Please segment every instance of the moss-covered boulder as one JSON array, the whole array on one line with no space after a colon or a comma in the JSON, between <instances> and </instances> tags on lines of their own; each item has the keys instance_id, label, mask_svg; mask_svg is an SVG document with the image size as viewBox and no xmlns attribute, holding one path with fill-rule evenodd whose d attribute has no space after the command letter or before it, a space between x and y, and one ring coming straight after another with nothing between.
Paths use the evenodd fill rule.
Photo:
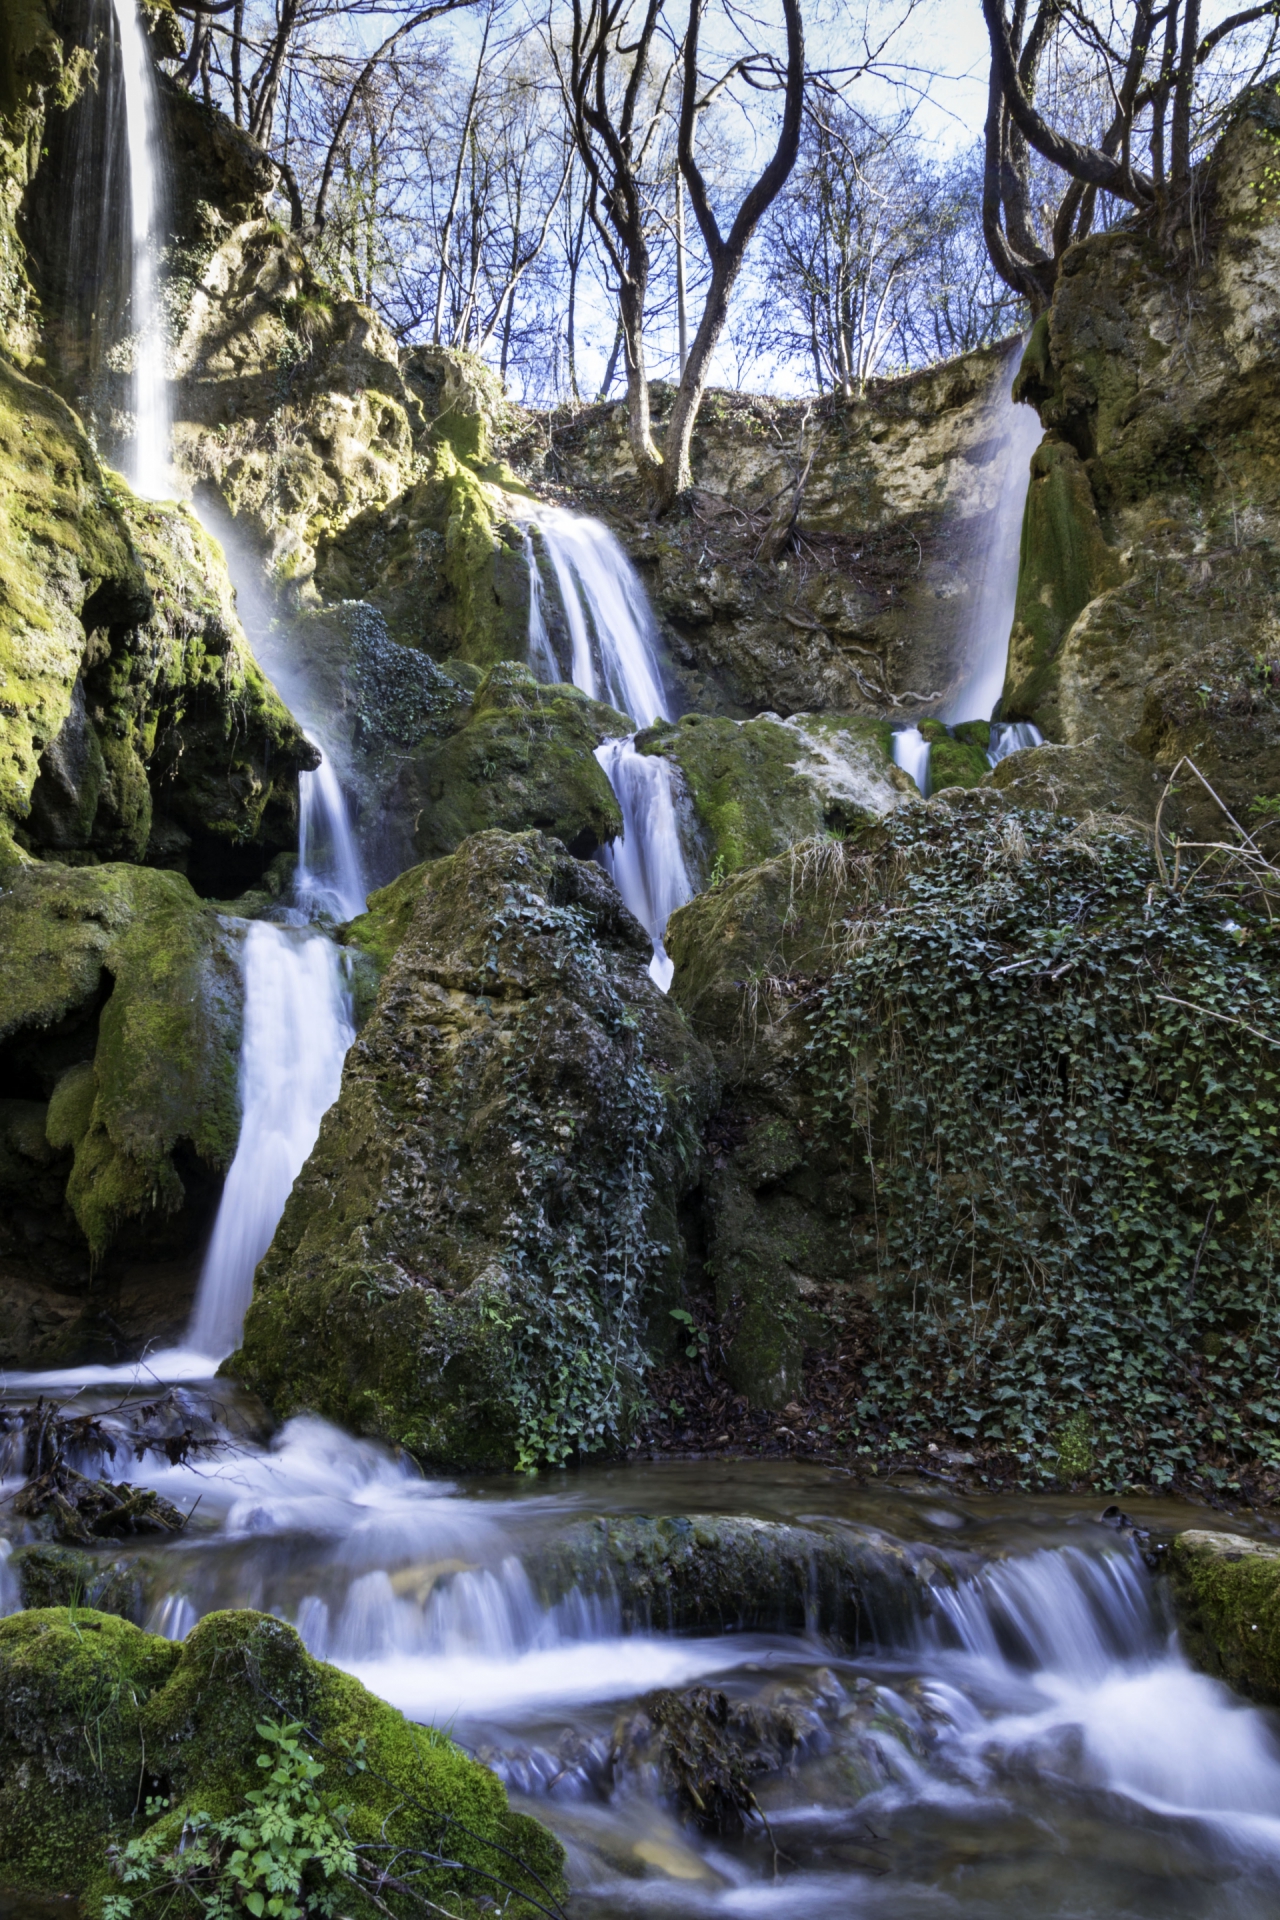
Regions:
<instances>
[{"instance_id":1,"label":"moss-covered boulder","mask_svg":"<svg viewBox=\"0 0 1280 1920\"><path fill-rule=\"evenodd\" d=\"M1170 1544L1166 1561L1180 1637L1194 1664L1266 1706L1280 1706L1280 1545L1243 1536L1197 1529L1180 1533Z\"/></svg>"},{"instance_id":2,"label":"moss-covered boulder","mask_svg":"<svg viewBox=\"0 0 1280 1920\"><path fill-rule=\"evenodd\" d=\"M272 1617L247 1611L207 1615L179 1647L112 1615L84 1609L52 1608L19 1613L0 1622L0 1885L37 1894L79 1894L93 1910L110 1890L123 1891L108 1868L109 1851L150 1834L165 1848L177 1849L184 1821L252 1814L246 1795L265 1785L257 1756L271 1748L258 1727L287 1720L301 1727L304 1747L323 1769L313 1784L322 1811L373 1859L383 1847L445 1856L449 1864L427 1867L417 1886L461 1916L477 1915L491 1904L495 1886L511 1899L510 1912L525 1915L561 1890L563 1856L557 1843L534 1821L511 1811L497 1778L434 1730L416 1727L339 1670L309 1658L294 1630ZM355 1914L386 1912L349 1882L343 1894ZM399 1916L405 1904L390 1890L390 1911Z\"/></svg>"},{"instance_id":3,"label":"moss-covered boulder","mask_svg":"<svg viewBox=\"0 0 1280 1920\"><path fill-rule=\"evenodd\" d=\"M920 731L930 746L928 785L931 793L938 793L950 788L972 789L983 782L991 770L987 752L991 728L987 722L968 722L954 728L939 721L925 719L920 724Z\"/></svg>"},{"instance_id":4,"label":"moss-covered boulder","mask_svg":"<svg viewBox=\"0 0 1280 1920\"><path fill-rule=\"evenodd\" d=\"M15 869L0 900L0 1064L6 1093L0 1175L5 1201L0 1247L5 1277L20 1297L31 1278L62 1292L71 1323L57 1311L42 1331L25 1309L8 1315L0 1340L6 1364L30 1365L60 1357L85 1333L79 1321L93 1310L90 1277L109 1284L109 1250L180 1262L168 1276L180 1316L193 1276L180 1266L196 1257L222 1174L234 1153L239 1121L237 1069L242 991L233 930L200 902L182 875L116 864L81 869L46 862Z\"/></svg>"},{"instance_id":5,"label":"moss-covered boulder","mask_svg":"<svg viewBox=\"0 0 1280 1920\"><path fill-rule=\"evenodd\" d=\"M84 860L123 858L184 869L206 892L235 893L297 837L297 772L316 757L247 650L221 554L186 510L140 502L99 466L75 417L54 394L0 361L0 551L0 834L34 853Z\"/></svg>"},{"instance_id":6,"label":"moss-covered boulder","mask_svg":"<svg viewBox=\"0 0 1280 1920\"><path fill-rule=\"evenodd\" d=\"M763 862L792 844L825 832L843 833L871 813L899 805L910 784L892 762L891 729L885 723L850 715L806 714L784 721L770 714L742 723L713 715L689 713L675 723L661 722L637 736L639 750L668 757L680 768L690 816L686 824L695 866L726 875Z\"/></svg>"},{"instance_id":7,"label":"moss-covered boulder","mask_svg":"<svg viewBox=\"0 0 1280 1920\"><path fill-rule=\"evenodd\" d=\"M426 859L451 852L470 834L494 827L511 832L533 827L560 839L583 858L622 832L621 810L593 750L604 740L631 732L629 720L570 685L544 686L522 664L504 663L489 669L477 690L467 720L454 735L416 756L400 777L400 798L406 811L412 806L416 850Z\"/></svg>"},{"instance_id":8,"label":"moss-covered boulder","mask_svg":"<svg viewBox=\"0 0 1280 1920\"><path fill-rule=\"evenodd\" d=\"M675 1517L599 1517L580 1520L532 1556L526 1565L547 1599L559 1599L573 1590L618 1600L626 1628L727 1632L748 1630L820 1632L850 1645L903 1636L934 1611L933 1585L954 1586L956 1557L897 1541L873 1530L770 1522L751 1517L695 1514Z\"/></svg>"},{"instance_id":9,"label":"moss-covered boulder","mask_svg":"<svg viewBox=\"0 0 1280 1920\"><path fill-rule=\"evenodd\" d=\"M1153 762L1117 740L1094 740L1075 746L1046 744L1008 754L987 774L985 784L999 792L1007 805L1056 812L1079 819L1097 813L1125 816L1149 826L1153 821L1167 782ZM1161 816L1162 832L1167 832L1182 819L1182 803L1172 799Z\"/></svg>"},{"instance_id":10,"label":"moss-covered boulder","mask_svg":"<svg viewBox=\"0 0 1280 1920\"><path fill-rule=\"evenodd\" d=\"M373 904L381 953L399 940L318 1141L258 1273L241 1352L227 1364L281 1414L304 1408L410 1448L422 1459L446 1466L502 1466L617 1442L628 1430L645 1364L648 1320L669 1326L666 1309L678 1303L682 1253L676 1207L696 1179L700 1127L715 1094L710 1060L648 976L649 942L602 871L541 834L485 832L420 871L411 916L409 880Z\"/></svg>"}]
</instances>

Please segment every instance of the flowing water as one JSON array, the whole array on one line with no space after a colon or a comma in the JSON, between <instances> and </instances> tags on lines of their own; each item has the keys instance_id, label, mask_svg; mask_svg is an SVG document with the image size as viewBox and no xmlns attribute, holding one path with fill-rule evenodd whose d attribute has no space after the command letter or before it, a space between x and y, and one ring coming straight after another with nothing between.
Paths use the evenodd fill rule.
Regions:
<instances>
[{"instance_id":1,"label":"flowing water","mask_svg":"<svg viewBox=\"0 0 1280 1920\"><path fill-rule=\"evenodd\" d=\"M643 585L618 541L601 522L554 507L539 507L532 524L540 536L555 581L569 641L569 657L564 666L558 661L547 624L544 593L531 529L526 529L525 548L530 580L528 663L539 678L551 683L563 677L566 664L572 685L628 714L642 729L669 717L657 657L657 630ZM662 944L667 920L695 892L679 832L674 769L665 756L639 752L634 735L605 742L595 753L615 793L623 818L623 834L598 855L628 907L649 933L653 946L650 976L666 992L675 969Z\"/></svg>"},{"instance_id":2,"label":"flowing water","mask_svg":"<svg viewBox=\"0 0 1280 1920\"><path fill-rule=\"evenodd\" d=\"M164 159L160 140L156 81L136 0L113 0L122 62L131 222L131 287L132 377L135 435L129 476L136 491L148 498L164 498L172 489L169 467L170 429L166 341L161 298L159 263L162 238Z\"/></svg>"},{"instance_id":3,"label":"flowing water","mask_svg":"<svg viewBox=\"0 0 1280 1920\"><path fill-rule=\"evenodd\" d=\"M174 1420L219 1436L216 1450L177 1466L158 1449L136 1463L118 1410L119 1451L78 1463L145 1480L194 1515L179 1542L137 1552L152 1629L179 1638L208 1609L249 1604L292 1620L312 1648L412 1715L441 1725L500 1772L515 1802L550 1823L568 1848L575 1920L756 1915L781 1920L868 1913L903 1920L1103 1915L1165 1920L1228 1915L1257 1920L1280 1911L1280 1750L1275 1719L1189 1669L1167 1627L1160 1588L1132 1543L1065 1498L962 1498L939 1486L865 1486L833 1469L805 1463L666 1463L457 1485L419 1478L405 1462L310 1418L293 1419L265 1448L229 1386L216 1410L193 1388L176 1389ZM787 1520L872 1547L917 1542L910 1593L865 1615L852 1640L806 1631L753 1616L749 1593L721 1631L670 1631L661 1620L631 1624L609 1580L576 1588L547 1575L555 1543L592 1516L694 1512ZM787 1729L784 1764L752 1780L763 1818L738 1838L707 1838L680 1821L634 1737L637 1703L652 1688L722 1689L732 1712ZM1196 1517L1170 1504L1134 1512L1150 1525L1183 1526ZM17 1599L0 1566L0 1606Z\"/></svg>"}]
</instances>

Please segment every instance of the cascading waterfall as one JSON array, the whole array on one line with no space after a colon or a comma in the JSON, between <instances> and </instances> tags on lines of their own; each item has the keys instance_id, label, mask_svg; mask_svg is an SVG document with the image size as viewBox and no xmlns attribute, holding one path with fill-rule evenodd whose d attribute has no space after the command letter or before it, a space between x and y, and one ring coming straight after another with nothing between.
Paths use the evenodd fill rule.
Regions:
<instances>
[{"instance_id":1,"label":"cascading waterfall","mask_svg":"<svg viewBox=\"0 0 1280 1920\"><path fill-rule=\"evenodd\" d=\"M134 0L112 0L120 43L125 104L131 222L131 327L133 339L133 389L135 436L130 477L136 491L147 498L162 498L172 490L169 472L170 428L166 345L159 281L162 206L163 156L159 138L158 96L147 42Z\"/></svg>"},{"instance_id":2,"label":"cascading waterfall","mask_svg":"<svg viewBox=\"0 0 1280 1920\"><path fill-rule=\"evenodd\" d=\"M648 932L654 948L649 973L663 992L668 991L675 967L665 950L664 935L669 915L690 898L693 890L681 846L669 764L663 756L638 753L632 737L606 741L595 754L618 798L625 826L621 839L602 849L600 857L628 907Z\"/></svg>"},{"instance_id":3,"label":"cascading waterfall","mask_svg":"<svg viewBox=\"0 0 1280 1920\"><path fill-rule=\"evenodd\" d=\"M964 671L955 694L937 716L948 724L991 717L1003 692L1016 597L1021 530L1033 454L1044 433L1034 407L1014 401L1012 391L1025 343L1021 338L1011 345L990 410L990 438L998 448L994 458L995 505L991 514L981 517L982 543L966 556L974 585L969 611L958 641ZM925 794L928 790L929 746L914 726L894 733L894 757ZM988 759L993 766L1008 753L1042 742L1040 731L1029 722L993 726Z\"/></svg>"},{"instance_id":4,"label":"cascading waterfall","mask_svg":"<svg viewBox=\"0 0 1280 1920\"><path fill-rule=\"evenodd\" d=\"M319 768L299 776L300 823L298 867L294 891L300 905L313 914L323 914L342 923L365 911L367 887L343 791L332 764L319 747L322 756Z\"/></svg>"},{"instance_id":5,"label":"cascading waterfall","mask_svg":"<svg viewBox=\"0 0 1280 1920\"><path fill-rule=\"evenodd\" d=\"M299 933L256 921L246 933L244 959L245 1013L240 1062L242 1117L238 1146L224 1188L187 1338L193 1350L221 1360L237 1346L256 1267L268 1248L294 1182L315 1142L323 1115L338 1097L345 1054L355 1034L338 950L325 936Z\"/></svg>"},{"instance_id":6,"label":"cascading waterfall","mask_svg":"<svg viewBox=\"0 0 1280 1920\"><path fill-rule=\"evenodd\" d=\"M552 507L540 507L533 521L545 547L564 612L571 648L570 675L574 686L630 715L643 728L668 717L657 660L656 628L642 584L618 541L601 522ZM648 931L654 947L649 973L665 993L675 970L662 942L669 914L693 896L693 888L679 835L672 768L664 756L639 753L633 736L604 743L595 753L613 788L623 816L623 836L599 852L627 907ZM525 548L530 573L529 662L537 677L551 682L562 676L546 623L541 579L531 531L526 529Z\"/></svg>"}]
</instances>

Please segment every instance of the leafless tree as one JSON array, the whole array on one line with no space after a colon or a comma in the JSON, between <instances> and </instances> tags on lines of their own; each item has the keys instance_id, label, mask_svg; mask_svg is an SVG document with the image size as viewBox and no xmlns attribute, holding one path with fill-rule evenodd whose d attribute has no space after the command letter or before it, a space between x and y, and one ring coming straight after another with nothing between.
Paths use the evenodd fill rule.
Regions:
<instances>
[{"instance_id":1,"label":"leafless tree","mask_svg":"<svg viewBox=\"0 0 1280 1920\"><path fill-rule=\"evenodd\" d=\"M993 263L1004 280L1040 312L1052 296L1062 256L1095 222L1100 195L1137 209L1151 208L1176 221L1189 193L1195 152L1219 123L1228 98L1264 70L1274 50L1280 0L1246 6L1202 33L1200 0L1132 0L1093 5L1089 0L1040 0L1033 12L1026 0L982 0L991 49L983 192L984 233ZM1052 57L1066 42L1087 59L1096 80L1095 98L1106 103L1092 128L1076 126L1080 88L1046 90ZM1056 207L1041 213L1031 192L1033 154L1056 168L1061 188Z\"/></svg>"}]
</instances>

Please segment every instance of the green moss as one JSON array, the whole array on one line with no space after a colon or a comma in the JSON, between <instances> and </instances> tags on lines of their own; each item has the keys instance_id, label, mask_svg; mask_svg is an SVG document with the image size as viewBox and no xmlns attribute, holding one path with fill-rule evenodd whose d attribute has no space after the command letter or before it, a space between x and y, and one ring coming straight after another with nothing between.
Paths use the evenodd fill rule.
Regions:
<instances>
[{"instance_id":1,"label":"green moss","mask_svg":"<svg viewBox=\"0 0 1280 1920\"><path fill-rule=\"evenodd\" d=\"M622 831L621 811L593 750L602 740L630 732L628 720L570 686L541 686L524 665L504 661L490 669L477 690L468 720L453 736L416 756L404 778L418 800L413 842L428 859L451 852L470 835L493 827L512 832L532 827L556 836L584 856Z\"/></svg>"},{"instance_id":2,"label":"green moss","mask_svg":"<svg viewBox=\"0 0 1280 1920\"><path fill-rule=\"evenodd\" d=\"M368 955L380 975L384 973L409 931L422 889L428 862L408 870L388 885L371 893L368 898L366 912L352 920L343 931L344 941Z\"/></svg>"},{"instance_id":3,"label":"green moss","mask_svg":"<svg viewBox=\"0 0 1280 1920\"><path fill-rule=\"evenodd\" d=\"M241 984L224 930L179 874L115 865L79 869L47 864L20 869L0 900L0 944L8 963L0 976L0 1039L20 1039L32 1056L35 1071L50 1076L49 1144L75 1150L66 1196L95 1256L103 1253L123 1220L180 1208L186 1196L171 1157L180 1142L190 1146L208 1167L222 1170L232 1158L239 1125L237 1070ZM67 1063L41 1032L68 1030L81 1055ZM109 992L94 1030L94 1016L105 989Z\"/></svg>"},{"instance_id":4,"label":"green moss","mask_svg":"<svg viewBox=\"0 0 1280 1920\"><path fill-rule=\"evenodd\" d=\"M676 762L683 773L697 825L708 851L707 867L727 875L758 865L788 846L825 831L843 831L858 824L869 809L894 805L898 794L888 780L891 763L890 729L872 721L844 715L803 715L787 725L767 716L741 723L715 716L688 713L676 724L662 723L637 736L640 751L662 754Z\"/></svg>"},{"instance_id":5,"label":"green moss","mask_svg":"<svg viewBox=\"0 0 1280 1920\"><path fill-rule=\"evenodd\" d=\"M117 1616L56 1607L17 1614L0 1621L0 1884L43 1892L78 1892L103 1859L107 1837L128 1825L139 1801L143 1718L149 1698L163 1687L181 1658L179 1647L144 1632Z\"/></svg>"},{"instance_id":6,"label":"green moss","mask_svg":"<svg viewBox=\"0 0 1280 1920\"><path fill-rule=\"evenodd\" d=\"M1057 660L1062 641L1077 616L1094 597L1123 578L1122 563L1104 539L1087 470L1073 445L1051 436L1034 452L1022 531L1017 595L1002 708L1007 716L1033 718L1051 738L1058 732Z\"/></svg>"},{"instance_id":7,"label":"green moss","mask_svg":"<svg viewBox=\"0 0 1280 1920\"><path fill-rule=\"evenodd\" d=\"M978 786L991 771L984 746L963 741L945 732L942 737L933 742L930 755L929 782L931 791L936 793L948 788L972 788Z\"/></svg>"},{"instance_id":8,"label":"green moss","mask_svg":"<svg viewBox=\"0 0 1280 1920\"><path fill-rule=\"evenodd\" d=\"M91 1909L113 1885L105 1870L107 1844L144 1830L143 1794L161 1792L174 1803L167 1824L201 1811L220 1818L242 1807L245 1791L258 1785L259 1721L286 1716L302 1723L326 1769L318 1788L329 1803L349 1807L349 1831L356 1844L430 1849L461 1865L427 1872L419 1885L463 1916L479 1913L497 1878L515 1887L511 1913L528 1913L520 1893L562 1887L563 1856L557 1843L536 1822L511 1812L498 1779L434 1730L415 1727L345 1674L310 1658L294 1630L270 1616L244 1611L206 1615L180 1648L112 1616L81 1609L51 1609L10 1616L0 1627L0 1880L43 1893L87 1892ZM352 1911L371 1914L370 1903L352 1894Z\"/></svg>"},{"instance_id":9,"label":"green moss","mask_svg":"<svg viewBox=\"0 0 1280 1920\"><path fill-rule=\"evenodd\" d=\"M1193 1662L1250 1697L1272 1707L1280 1704L1280 1547L1240 1536L1193 1529L1177 1536L1171 1544L1167 1561L1175 1609L1182 1639Z\"/></svg>"},{"instance_id":10,"label":"green moss","mask_svg":"<svg viewBox=\"0 0 1280 1920\"><path fill-rule=\"evenodd\" d=\"M115 1615L140 1625L145 1611L145 1585L138 1559L105 1560L101 1554L61 1545L41 1543L19 1547L10 1557L8 1567L19 1583L25 1608L88 1608Z\"/></svg>"}]
</instances>

